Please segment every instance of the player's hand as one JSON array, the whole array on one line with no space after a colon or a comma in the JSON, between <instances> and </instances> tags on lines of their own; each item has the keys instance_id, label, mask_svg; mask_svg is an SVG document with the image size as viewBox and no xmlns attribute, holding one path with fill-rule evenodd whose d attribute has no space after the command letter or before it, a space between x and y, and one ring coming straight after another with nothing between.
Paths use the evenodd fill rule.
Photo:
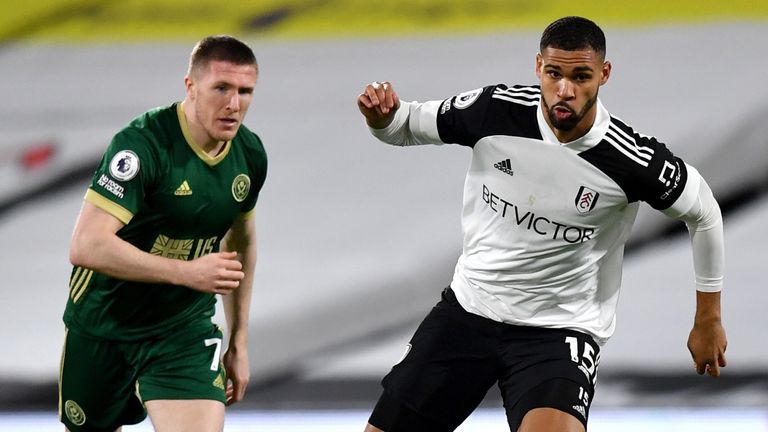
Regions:
<instances>
[{"instance_id":1,"label":"player's hand","mask_svg":"<svg viewBox=\"0 0 768 432\"><path fill-rule=\"evenodd\" d=\"M245 393L250 377L249 359L247 349L237 349L230 347L223 356L223 363L227 374L228 382L226 391L227 406L240 401L244 398Z\"/></svg>"},{"instance_id":2,"label":"player's hand","mask_svg":"<svg viewBox=\"0 0 768 432\"><path fill-rule=\"evenodd\" d=\"M182 285L198 291L209 293L225 295L239 287L240 281L246 276L242 270L242 265L236 258L238 253L234 252L219 252L205 255L191 261L187 261L187 266L182 273Z\"/></svg>"},{"instance_id":3,"label":"player's hand","mask_svg":"<svg viewBox=\"0 0 768 432\"><path fill-rule=\"evenodd\" d=\"M727 341L725 331L719 319L702 323L696 322L689 336L687 345L694 361L694 366L698 374L702 375L706 373L713 377L718 377L720 374L720 367L726 367L726 362L725 353L727 345Z\"/></svg>"},{"instance_id":4,"label":"player's hand","mask_svg":"<svg viewBox=\"0 0 768 432\"><path fill-rule=\"evenodd\" d=\"M357 104L360 111L365 117L368 125L373 128L380 129L387 127L392 121L396 112L400 106L400 101L391 84L386 81L381 82L375 81L366 86L362 93L357 97Z\"/></svg>"}]
</instances>

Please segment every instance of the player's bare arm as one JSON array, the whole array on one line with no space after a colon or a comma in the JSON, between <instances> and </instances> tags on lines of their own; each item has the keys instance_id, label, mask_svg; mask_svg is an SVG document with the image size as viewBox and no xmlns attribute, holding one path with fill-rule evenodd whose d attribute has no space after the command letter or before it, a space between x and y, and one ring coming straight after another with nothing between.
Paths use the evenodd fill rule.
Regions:
<instances>
[{"instance_id":1,"label":"player's bare arm","mask_svg":"<svg viewBox=\"0 0 768 432\"><path fill-rule=\"evenodd\" d=\"M382 129L388 126L392 121L396 112L400 106L400 101L391 84L385 81L383 82L374 81L366 86L362 93L358 97L357 103L360 111L365 117L368 125L375 129Z\"/></svg>"},{"instance_id":2,"label":"player's bare arm","mask_svg":"<svg viewBox=\"0 0 768 432\"><path fill-rule=\"evenodd\" d=\"M240 288L224 298L224 309L229 330L229 339L228 348L223 357L224 366L231 384L226 388L227 403L231 404L243 400L250 376L250 371L248 353L248 329L249 315L252 293L253 276L257 257L257 245L254 211L250 215L237 218L222 241L222 250L229 251L236 254L242 265L244 276L240 283Z\"/></svg>"},{"instance_id":3,"label":"player's bare arm","mask_svg":"<svg viewBox=\"0 0 768 432\"><path fill-rule=\"evenodd\" d=\"M212 253L191 261L171 259L146 253L120 238L116 233L125 225L119 219L86 200L83 205L74 230L70 250L70 260L72 264L100 272L119 279L155 283L166 283L183 286L199 291L220 294L227 294L238 287L244 276L241 263L237 261L235 253Z\"/></svg>"}]
</instances>

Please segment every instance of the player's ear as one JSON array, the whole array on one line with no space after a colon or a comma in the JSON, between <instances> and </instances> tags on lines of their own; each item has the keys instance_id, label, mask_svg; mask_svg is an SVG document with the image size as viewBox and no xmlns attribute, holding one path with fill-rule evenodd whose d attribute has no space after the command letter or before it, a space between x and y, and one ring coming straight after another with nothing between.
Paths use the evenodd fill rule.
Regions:
<instances>
[{"instance_id":1,"label":"player's ear","mask_svg":"<svg viewBox=\"0 0 768 432\"><path fill-rule=\"evenodd\" d=\"M187 95L190 99L194 98L193 92L194 82L191 76L190 75L186 75L184 79L184 82Z\"/></svg>"},{"instance_id":2,"label":"player's ear","mask_svg":"<svg viewBox=\"0 0 768 432\"><path fill-rule=\"evenodd\" d=\"M535 63L535 71L536 75L540 80L542 75L543 62L543 58L541 54L542 53L537 53Z\"/></svg>"},{"instance_id":3,"label":"player's ear","mask_svg":"<svg viewBox=\"0 0 768 432\"><path fill-rule=\"evenodd\" d=\"M608 80L609 79L612 67L611 63L609 61L605 61L603 64L601 71L600 85L601 85L605 84Z\"/></svg>"}]
</instances>

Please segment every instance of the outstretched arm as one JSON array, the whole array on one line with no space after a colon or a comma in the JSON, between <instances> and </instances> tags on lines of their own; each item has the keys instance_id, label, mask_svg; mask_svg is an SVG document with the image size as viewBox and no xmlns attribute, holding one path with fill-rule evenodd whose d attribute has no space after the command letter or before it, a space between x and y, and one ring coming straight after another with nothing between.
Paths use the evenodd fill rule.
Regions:
<instances>
[{"instance_id":1,"label":"outstretched arm","mask_svg":"<svg viewBox=\"0 0 768 432\"><path fill-rule=\"evenodd\" d=\"M698 190L690 208L682 212L678 209L671 209L666 212L684 221L688 228L692 245L697 292L696 297L696 312L693 325L687 344L693 358L695 367L699 374L707 373L711 376L720 376L720 367L726 366L725 352L727 345L726 335L721 320L720 293L723 281L724 256L723 224L720 209L709 187L705 181L693 167L688 166L689 184Z\"/></svg>"},{"instance_id":2,"label":"outstretched arm","mask_svg":"<svg viewBox=\"0 0 768 432\"><path fill-rule=\"evenodd\" d=\"M437 128L437 114L442 101L430 101L423 103L401 101L390 83L385 81L369 83L358 97L357 102L358 108L365 118L371 133L380 140L386 143L399 146L404 146L428 144L442 144Z\"/></svg>"},{"instance_id":3,"label":"outstretched arm","mask_svg":"<svg viewBox=\"0 0 768 432\"><path fill-rule=\"evenodd\" d=\"M70 260L73 265L90 269L119 279L152 283L165 283L184 286L199 291L220 294L228 294L237 287L244 275L239 262L235 260L235 254L221 253L209 254L191 261L172 259L151 254L137 248L119 237L116 233L125 225L118 218L90 202L85 200L75 227L70 248Z\"/></svg>"},{"instance_id":4,"label":"outstretched arm","mask_svg":"<svg viewBox=\"0 0 768 432\"><path fill-rule=\"evenodd\" d=\"M241 281L239 289L234 291L231 295L223 297L223 304L229 332L229 338L228 347L223 359L228 378L232 382L227 387L227 403L231 404L243 400L250 376L250 370L248 352L248 332L249 314L251 302L253 278L257 253L255 220L254 211L247 215L242 215L237 218L222 242L222 250L235 252L243 265L244 277Z\"/></svg>"},{"instance_id":5,"label":"outstretched arm","mask_svg":"<svg viewBox=\"0 0 768 432\"><path fill-rule=\"evenodd\" d=\"M400 101L391 84L386 82L374 82L367 85L363 91L358 97L357 103L360 111L366 119L368 126L374 129L382 129L388 126L394 118L395 114L400 107Z\"/></svg>"}]
</instances>

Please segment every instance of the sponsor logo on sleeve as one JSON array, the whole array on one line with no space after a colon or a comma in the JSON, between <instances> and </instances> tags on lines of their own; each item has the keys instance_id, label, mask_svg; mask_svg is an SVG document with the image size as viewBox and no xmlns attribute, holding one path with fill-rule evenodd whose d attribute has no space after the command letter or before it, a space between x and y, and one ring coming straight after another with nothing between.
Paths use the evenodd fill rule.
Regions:
<instances>
[{"instance_id":1,"label":"sponsor logo on sleeve","mask_svg":"<svg viewBox=\"0 0 768 432\"><path fill-rule=\"evenodd\" d=\"M129 150L123 150L114 155L110 163L109 170L112 177L118 180L127 181L135 177L139 170L140 164L138 156L133 152Z\"/></svg>"},{"instance_id":2,"label":"sponsor logo on sleeve","mask_svg":"<svg viewBox=\"0 0 768 432\"><path fill-rule=\"evenodd\" d=\"M658 180L668 187L672 185L673 181L675 178L675 174L677 170L676 166L669 162L665 160L660 174Z\"/></svg>"},{"instance_id":3,"label":"sponsor logo on sleeve","mask_svg":"<svg viewBox=\"0 0 768 432\"><path fill-rule=\"evenodd\" d=\"M120 199L124 198L125 188L107 176L102 173L97 181L97 185L103 187L107 191L111 193Z\"/></svg>"},{"instance_id":4,"label":"sponsor logo on sleeve","mask_svg":"<svg viewBox=\"0 0 768 432\"><path fill-rule=\"evenodd\" d=\"M660 197L662 200L667 199L671 193L677 189L681 180L681 170L679 165L676 161L674 165L668 161L665 161L658 179L667 188L664 193Z\"/></svg>"},{"instance_id":5,"label":"sponsor logo on sleeve","mask_svg":"<svg viewBox=\"0 0 768 432\"><path fill-rule=\"evenodd\" d=\"M483 93L483 88L479 88L477 89L461 93L455 97L453 104L457 109L464 109L472 105L479 97Z\"/></svg>"}]
</instances>

